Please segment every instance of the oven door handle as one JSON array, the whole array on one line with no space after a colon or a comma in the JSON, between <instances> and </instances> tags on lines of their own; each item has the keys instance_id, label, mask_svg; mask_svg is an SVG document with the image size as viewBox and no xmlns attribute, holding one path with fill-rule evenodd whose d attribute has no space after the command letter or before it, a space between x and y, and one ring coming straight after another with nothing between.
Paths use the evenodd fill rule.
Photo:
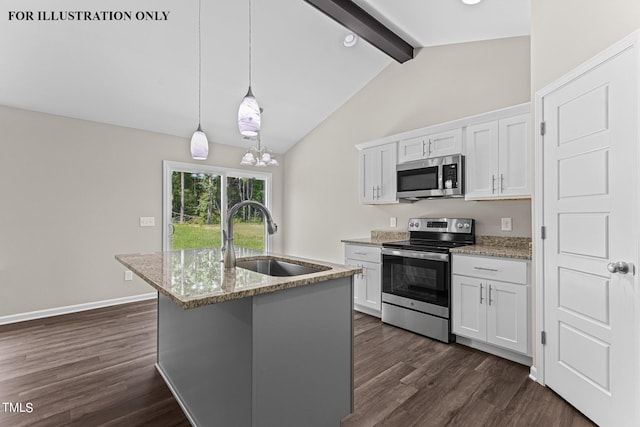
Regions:
<instances>
[{"instance_id":1,"label":"oven door handle","mask_svg":"<svg viewBox=\"0 0 640 427\"><path fill-rule=\"evenodd\" d=\"M449 255L445 253L437 253L417 251L405 250L394 249L388 248L382 248L382 254L385 255L397 256L402 257L420 259L431 260L445 262L449 262Z\"/></svg>"}]
</instances>

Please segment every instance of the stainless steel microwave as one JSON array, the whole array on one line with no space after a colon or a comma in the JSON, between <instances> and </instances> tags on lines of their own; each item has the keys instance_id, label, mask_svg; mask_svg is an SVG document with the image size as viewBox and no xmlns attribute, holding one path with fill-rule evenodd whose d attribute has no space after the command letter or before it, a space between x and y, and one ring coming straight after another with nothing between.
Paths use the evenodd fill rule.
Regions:
<instances>
[{"instance_id":1,"label":"stainless steel microwave","mask_svg":"<svg viewBox=\"0 0 640 427\"><path fill-rule=\"evenodd\" d=\"M464 197L464 180L463 176L464 166L464 156L460 154L445 156L398 164L396 168L397 178L397 197L402 200L411 201L427 198L458 197Z\"/></svg>"}]
</instances>

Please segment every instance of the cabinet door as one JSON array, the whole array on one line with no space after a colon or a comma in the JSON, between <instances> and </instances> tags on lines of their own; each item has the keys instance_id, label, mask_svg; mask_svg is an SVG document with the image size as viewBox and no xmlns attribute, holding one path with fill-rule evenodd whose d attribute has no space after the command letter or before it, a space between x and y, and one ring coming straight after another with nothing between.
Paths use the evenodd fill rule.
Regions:
<instances>
[{"instance_id":1,"label":"cabinet door","mask_svg":"<svg viewBox=\"0 0 640 427\"><path fill-rule=\"evenodd\" d=\"M372 147L374 148L365 149L360 152L360 186L359 197L361 203L373 203L376 195L376 174L374 170L377 164L377 159L379 156L379 151L377 147Z\"/></svg>"},{"instance_id":2,"label":"cabinet door","mask_svg":"<svg viewBox=\"0 0 640 427\"><path fill-rule=\"evenodd\" d=\"M381 264L368 262L362 262L364 274L365 286L363 299L358 303L379 312L381 309Z\"/></svg>"},{"instance_id":3,"label":"cabinet door","mask_svg":"<svg viewBox=\"0 0 640 427\"><path fill-rule=\"evenodd\" d=\"M456 130L441 132L436 134L432 134L427 137L425 141L425 149L427 157L435 157L459 154L462 152L462 129L454 129Z\"/></svg>"},{"instance_id":4,"label":"cabinet door","mask_svg":"<svg viewBox=\"0 0 640 427\"><path fill-rule=\"evenodd\" d=\"M500 197L531 197L530 180L530 146L529 142L530 138L530 114L524 114L499 121L499 191Z\"/></svg>"},{"instance_id":5,"label":"cabinet door","mask_svg":"<svg viewBox=\"0 0 640 427\"><path fill-rule=\"evenodd\" d=\"M473 339L486 340L486 308L487 306L485 282L479 279L470 277L453 275L452 280L452 309L453 333Z\"/></svg>"},{"instance_id":6,"label":"cabinet door","mask_svg":"<svg viewBox=\"0 0 640 427\"><path fill-rule=\"evenodd\" d=\"M498 196L498 154L499 140L498 121L491 122L467 127L466 132L466 155L465 159L466 177L465 196L466 200L475 199L491 198Z\"/></svg>"},{"instance_id":7,"label":"cabinet door","mask_svg":"<svg viewBox=\"0 0 640 427\"><path fill-rule=\"evenodd\" d=\"M363 266L363 262L352 259L346 259L345 264L350 267L357 268L363 268L363 273L354 275L353 278L353 306L362 305L365 299L366 291L366 284L364 270Z\"/></svg>"},{"instance_id":8,"label":"cabinet door","mask_svg":"<svg viewBox=\"0 0 640 427\"><path fill-rule=\"evenodd\" d=\"M422 159L426 157L425 144L425 139L422 135L421 137L412 138L400 141L398 144L398 162L402 163L410 161Z\"/></svg>"},{"instance_id":9,"label":"cabinet door","mask_svg":"<svg viewBox=\"0 0 640 427\"><path fill-rule=\"evenodd\" d=\"M377 169L378 175L376 191L376 202L395 202L397 199L396 195L397 191L396 178L397 151L395 142L379 147L378 162Z\"/></svg>"},{"instance_id":10,"label":"cabinet door","mask_svg":"<svg viewBox=\"0 0 640 427\"><path fill-rule=\"evenodd\" d=\"M487 299L487 342L522 353L528 354L529 336L529 328L527 304L528 300L528 286L501 282L488 282Z\"/></svg>"}]
</instances>

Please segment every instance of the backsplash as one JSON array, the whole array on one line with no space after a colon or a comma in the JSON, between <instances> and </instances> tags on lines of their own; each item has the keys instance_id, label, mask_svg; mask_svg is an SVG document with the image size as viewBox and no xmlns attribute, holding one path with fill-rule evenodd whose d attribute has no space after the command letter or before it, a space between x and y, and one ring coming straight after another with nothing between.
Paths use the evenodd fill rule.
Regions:
<instances>
[{"instance_id":1,"label":"backsplash","mask_svg":"<svg viewBox=\"0 0 640 427\"><path fill-rule=\"evenodd\" d=\"M370 234L372 243L382 243L386 242L408 240L409 238L409 232L403 231L376 230L372 230Z\"/></svg>"}]
</instances>

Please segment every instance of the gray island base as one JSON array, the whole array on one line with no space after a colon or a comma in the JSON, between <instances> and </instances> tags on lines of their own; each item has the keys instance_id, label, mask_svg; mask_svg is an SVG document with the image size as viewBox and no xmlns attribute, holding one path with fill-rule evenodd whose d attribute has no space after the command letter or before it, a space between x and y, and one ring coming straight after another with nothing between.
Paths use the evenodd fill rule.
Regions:
<instances>
[{"instance_id":1,"label":"gray island base","mask_svg":"<svg viewBox=\"0 0 640 427\"><path fill-rule=\"evenodd\" d=\"M359 271L344 266L322 263L328 267L325 271L292 278L297 284L291 287L280 279L273 291L266 291L254 282L262 280L266 286L274 286L274 278L238 268L237 284L232 287L218 263L208 266L220 270L220 286L202 293L208 304L202 305L196 301L200 296L181 294L175 289L196 289L184 280L191 264L184 262L186 255L202 261L202 253L190 254L180 251L151 254L118 255L117 259L158 289L158 339L157 368L192 424L197 426L280 427L316 426L321 427L340 426L340 420L353 411L353 370L352 275ZM175 263L166 259L181 257L179 272ZM183 281L176 287L176 277ZM221 302L211 302L212 295Z\"/></svg>"}]
</instances>

